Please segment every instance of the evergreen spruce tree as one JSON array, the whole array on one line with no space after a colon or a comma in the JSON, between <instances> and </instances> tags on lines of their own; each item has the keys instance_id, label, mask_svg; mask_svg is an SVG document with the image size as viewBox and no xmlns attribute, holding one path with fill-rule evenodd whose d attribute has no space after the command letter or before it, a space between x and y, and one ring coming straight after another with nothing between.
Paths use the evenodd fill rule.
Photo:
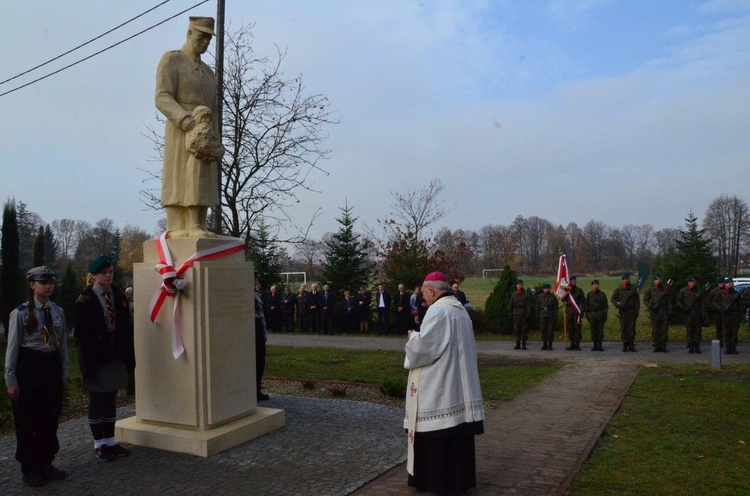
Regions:
<instances>
[{"instance_id":1,"label":"evergreen spruce tree","mask_svg":"<svg viewBox=\"0 0 750 496\"><path fill-rule=\"evenodd\" d=\"M340 209L343 215L336 219L340 226L338 231L325 241L325 258L322 263L322 278L323 282L331 285L332 289L340 298L345 290L349 290L355 295L361 286L368 286L374 269L374 264L369 262L363 241L361 240L360 235L354 232L354 224L358 218L352 216L352 209L346 202L344 207Z\"/></svg>"},{"instance_id":2,"label":"evergreen spruce tree","mask_svg":"<svg viewBox=\"0 0 750 496\"><path fill-rule=\"evenodd\" d=\"M45 264L51 267L56 267L57 244L52 230L49 224L47 224L44 229L44 256Z\"/></svg>"},{"instance_id":3,"label":"evergreen spruce tree","mask_svg":"<svg viewBox=\"0 0 750 496\"><path fill-rule=\"evenodd\" d=\"M4 206L3 212L2 237L0 251L0 256L2 263L2 277L0 281L0 293L1 299L0 310L3 325L7 333L9 314L19 303L24 298L22 279L20 275L20 247L16 206L15 201L9 199Z\"/></svg>"},{"instance_id":4,"label":"evergreen spruce tree","mask_svg":"<svg viewBox=\"0 0 750 496\"><path fill-rule=\"evenodd\" d=\"M44 228L40 226L34 243L33 260L33 266L36 267L40 266L45 265L45 245Z\"/></svg>"},{"instance_id":5,"label":"evergreen spruce tree","mask_svg":"<svg viewBox=\"0 0 750 496\"><path fill-rule=\"evenodd\" d=\"M505 265L501 276L491 293L486 300L484 316L485 327L495 333L509 334L513 332L510 311L510 297L515 288L517 277L516 273L511 269L509 265Z\"/></svg>"},{"instance_id":6,"label":"evergreen spruce tree","mask_svg":"<svg viewBox=\"0 0 750 496\"><path fill-rule=\"evenodd\" d=\"M73 266L69 261L67 264L61 281L56 289L55 301L62 307L65 313L66 322L71 326L73 321L73 307L80 293L85 286L85 282L81 279Z\"/></svg>"},{"instance_id":7,"label":"evergreen spruce tree","mask_svg":"<svg viewBox=\"0 0 750 496\"><path fill-rule=\"evenodd\" d=\"M388 244L387 251L382 266L386 285L393 287L401 283L410 288L421 285L426 275L434 270L441 270L431 265L427 241L417 239L413 234L401 234L394 240Z\"/></svg>"},{"instance_id":8,"label":"evergreen spruce tree","mask_svg":"<svg viewBox=\"0 0 750 496\"><path fill-rule=\"evenodd\" d=\"M665 280L672 279L673 283L670 292L675 296L680 289L685 286L687 277L694 274L697 278L700 285L713 285L715 279L718 275L718 266L717 259L713 256L709 240L705 239L705 229L699 229L697 219L691 211L686 219L686 228L680 231L673 250L657 261L655 273L659 273Z\"/></svg>"},{"instance_id":9,"label":"evergreen spruce tree","mask_svg":"<svg viewBox=\"0 0 750 496\"><path fill-rule=\"evenodd\" d=\"M257 238L250 243L250 253L249 258L253 261L255 270L258 274L258 280L261 284L263 289L267 291L270 287L280 281L280 274L282 266L278 243L272 237L269 231L269 227L264 220L261 220L257 232Z\"/></svg>"}]
</instances>

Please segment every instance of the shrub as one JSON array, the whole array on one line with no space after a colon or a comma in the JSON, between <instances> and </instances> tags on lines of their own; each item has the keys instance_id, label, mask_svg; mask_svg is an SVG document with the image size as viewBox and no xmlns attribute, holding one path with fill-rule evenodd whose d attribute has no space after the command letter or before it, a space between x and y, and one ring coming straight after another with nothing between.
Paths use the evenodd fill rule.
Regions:
<instances>
[{"instance_id":1,"label":"shrub","mask_svg":"<svg viewBox=\"0 0 750 496\"><path fill-rule=\"evenodd\" d=\"M485 304L484 316L486 328L492 332L497 333L509 334L513 332L512 323L509 312L510 297L515 288L515 283L517 279L516 273L507 264L503 270L502 276L496 284L492 292L488 297Z\"/></svg>"},{"instance_id":2,"label":"shrub","mask_svg":"<svg viewBox=\"0 0 750 496\"><path fill-rule=\"evenodd\" d=\"M404 398L406 394L407 380L406 376L401 378L387 378L381 382L380 390L384 395L393 397Z\"/></svg>"}]
</instances>

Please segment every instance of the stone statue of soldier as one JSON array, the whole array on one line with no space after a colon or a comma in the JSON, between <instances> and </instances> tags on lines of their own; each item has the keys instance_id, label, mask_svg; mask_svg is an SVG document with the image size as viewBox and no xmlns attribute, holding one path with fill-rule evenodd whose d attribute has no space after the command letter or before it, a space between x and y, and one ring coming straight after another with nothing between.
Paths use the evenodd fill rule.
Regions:
<instances>
[{"instance_id":1,"label":"stone statue of soldier","mask_svg":"<svg viewBox=\"0 0 750 496\"><path fill-rule=\"evenodd\" d=\"M214 237L205 227L208 208L219 203L219 190L217 168L225 150L218 141L219 122L216 117L216 81L214 73L208 65L201 61L200 57L207 49L214 34L214 19L209 17L190 17L186 43L180 49L167 52L163 55L157 68L155 105L166 118L166 128L164 138L161 205L165 207L169 238L195 238Z\"/></svg>"}]
</instances>

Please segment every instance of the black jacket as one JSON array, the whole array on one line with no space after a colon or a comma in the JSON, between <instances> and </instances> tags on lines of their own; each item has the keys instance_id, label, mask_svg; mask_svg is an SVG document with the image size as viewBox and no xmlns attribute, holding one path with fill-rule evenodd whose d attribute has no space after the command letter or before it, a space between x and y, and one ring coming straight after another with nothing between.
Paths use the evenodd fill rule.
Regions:
<instances>
[{"instance_id":1,"label":"black jacket","mask_svg":"<svg viewBox=\"0 0 750 496\"><path fill-rule=\"evenodd\" d=\"M79 356L79 363L83 379L95 379L95 372L96 368L114 361L123 361L128 369L133 369L135 365L133 326L129 311L129 304L123 292L117 288L111 287L114 298L113 305L115 313L115 324L114 339L110 339L107 330L107 325L100 300L92 288L88 288L81 293L74 306L74 333Z\"/></svg>"}]
</instances>

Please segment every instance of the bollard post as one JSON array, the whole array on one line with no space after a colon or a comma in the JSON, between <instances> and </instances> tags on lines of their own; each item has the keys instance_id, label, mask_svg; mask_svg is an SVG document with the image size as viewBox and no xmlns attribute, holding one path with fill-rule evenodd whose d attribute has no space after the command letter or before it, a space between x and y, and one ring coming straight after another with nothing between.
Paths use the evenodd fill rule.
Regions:
<instances>
[{"instance_id":1,"label":"bollard post","mask_svg":"<svg viewBox=\"0 0 750 496\"><path fill-rule=\"evenodd\" d=\"M722 359L720 341L718 340L712 340L711 345L712 356L711 363L713 368L717 370L722 370Z\"/></svg>"}]
</instances>

